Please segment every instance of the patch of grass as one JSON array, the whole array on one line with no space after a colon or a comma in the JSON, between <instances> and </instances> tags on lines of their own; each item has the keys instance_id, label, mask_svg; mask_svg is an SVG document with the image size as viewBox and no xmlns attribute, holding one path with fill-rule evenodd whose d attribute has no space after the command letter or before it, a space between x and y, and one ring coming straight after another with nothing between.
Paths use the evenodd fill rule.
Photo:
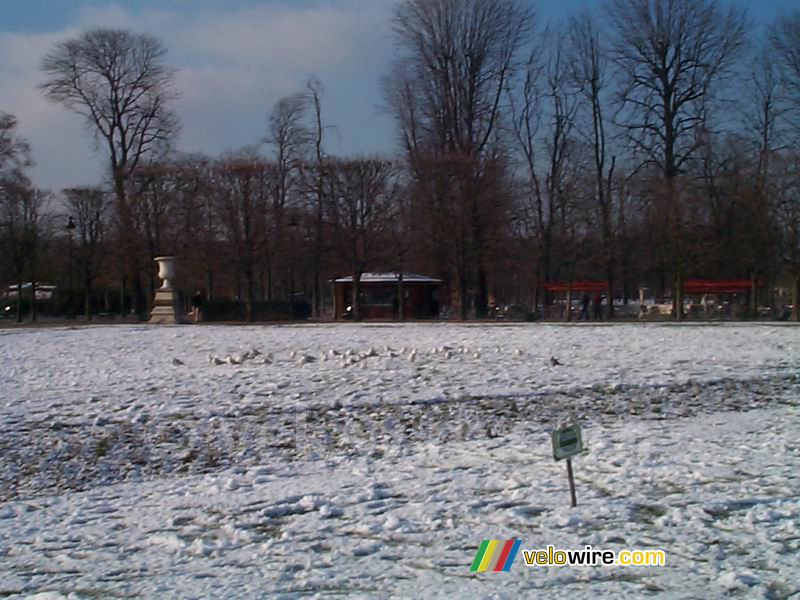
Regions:
<instances>
[{"instance_id":1,"label":"patch of grass","mask_svg":"<svg viewBox=\"0 0 800 600\"><path fill-rule=\"evenodd\" d=\"M106 456L110 448L110 440L106 437L104 437L99 439L95 447L95 454L97 458L102 458Z\"/></svg>"},{"instance_id":2,"label":"patch of grass","mask_svg":"<svg viewBox=\"0 0 800 600\"><path fill-rule=\"evenodd\" d=\"M637 519L648 524L652 524L656 518L663 516L667 513L667 509L658 505L652 505L636 504L633 509L634 515Z\"/></svg>"}]
</instances>

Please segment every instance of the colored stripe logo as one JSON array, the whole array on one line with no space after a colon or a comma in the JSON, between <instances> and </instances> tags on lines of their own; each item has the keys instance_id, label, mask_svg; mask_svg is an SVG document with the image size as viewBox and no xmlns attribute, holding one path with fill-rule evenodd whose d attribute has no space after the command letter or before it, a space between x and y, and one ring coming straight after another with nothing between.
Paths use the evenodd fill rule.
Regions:
<instances>
[{"instance_id":1,"label":"colored stripe logo","mask_svg":"<svg viewBox=\"0 0 800 600\"><path fill-rule=\"evenodd\" d=\"M470 571L509 571L520 546L522 540L483 540L481 544L470 568Z\"/></svg>"}]
</instances>

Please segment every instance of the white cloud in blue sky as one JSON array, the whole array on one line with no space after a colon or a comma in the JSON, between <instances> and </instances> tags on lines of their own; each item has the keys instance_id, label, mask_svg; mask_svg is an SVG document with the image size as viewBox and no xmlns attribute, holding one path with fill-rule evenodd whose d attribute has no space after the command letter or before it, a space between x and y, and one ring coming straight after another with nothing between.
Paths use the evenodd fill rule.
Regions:
<instances>
[{"instance_id":1,"label":"white cloud in blue sky","mask_svg":"<svg viewBox=\"0 0 800 600\"><path fill-rule=\"evenodd\" d=\"M244 4L223 10L199 7L188 0L163 3L160 8L144 6L134 10L125 5L85 6L72 13L62 29L49 27L47 33L0 31L0 109L18 116L21 133L30 140L37 165L31 172L38 185L55 189L70 185L95 183L104 175L103 155L94 153L92 137L80 118L55 105L45 102L36 86L43 79L39 69L42 56L57 42L94 26L120 27L156 35L168 45L170 63L178 68L176 83L181 95L174 105L183 123L178 149L214 154L258 143L265 133L267 112L279 97L301 90L310 75L317 75L325 85L324 115L327 122L337 127L330 133L330 151L340 153L372 153L392 151L392 123L380 110L379 80L393 53L388 24L393 0L346 0L324 3L273 3L256 6Z\"/></svg>"}]
</instances>

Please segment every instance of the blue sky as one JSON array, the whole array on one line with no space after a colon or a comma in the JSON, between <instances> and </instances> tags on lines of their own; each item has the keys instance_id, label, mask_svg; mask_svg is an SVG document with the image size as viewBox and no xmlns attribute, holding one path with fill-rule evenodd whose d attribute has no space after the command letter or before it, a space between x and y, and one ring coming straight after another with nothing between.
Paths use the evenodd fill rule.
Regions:
<instances>
[{"instance_id":1,"label":"blue sky","mask_svg":"<svg viewBox=\"0 0 800 600\"><path fill-rule=\"evenodd\" d=\"M44 101L36 87L41 81L39 66L42 57L53 44L94 26L122 27L158 36L169 47L169 62L179 69L176 83L182 94L175 106L183 125L177 149L214 155L259 143L264 136L267 114L277 98L301 90L309 75L315 75L325 84L324 119L335 128L330 131L327 149L336 154L394 152L393 124L382 107L379 84L394 54L388 21L397 0L155 0L107 2L98 0L3 0L0 21L0 110L17 115L21 133L30 140L36 165L30 172L36 185L56 190L67 186L99 183L106 169L103 155L95 151L93 138L79 117ZM535 4L542 20L560 19L581 8L601 6L601 0L542 0ZM751 3L743 2L756 25L770 20L781 10L794 10L797 0L764 0Z\"/></svg>"}]
</instances>

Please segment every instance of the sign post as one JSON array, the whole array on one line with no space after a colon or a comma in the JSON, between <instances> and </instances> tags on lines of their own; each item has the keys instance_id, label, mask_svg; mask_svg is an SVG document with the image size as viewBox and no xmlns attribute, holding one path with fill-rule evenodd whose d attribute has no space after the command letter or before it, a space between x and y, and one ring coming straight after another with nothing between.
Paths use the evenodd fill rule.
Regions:
<instances>
[{"instance_id":1,"label":"sign post","mask_svg":"<svg viewBox=\"0 0 800 600\"><path fill-rule=\"evenodd\" d=\"M553 454L556 461L566 459L568 480L569 481L571 500L571 506L577 506L576 494L574 480L571 458L575 456L586 452L583 446L581 434L581 430L579 425L572 425L552 431L552 440Z\"/></svg>"},{"instance_id":2,"label":"sign post","mask_svg":"<svg viewBox=\"0 0 800 600\"><path fill-rule=\"evenodd\" d=\"M571 459L566 459L568 479L570 488L571 502L572 508L577 506L576 494Z\"/></svg>"}]
</instances>

